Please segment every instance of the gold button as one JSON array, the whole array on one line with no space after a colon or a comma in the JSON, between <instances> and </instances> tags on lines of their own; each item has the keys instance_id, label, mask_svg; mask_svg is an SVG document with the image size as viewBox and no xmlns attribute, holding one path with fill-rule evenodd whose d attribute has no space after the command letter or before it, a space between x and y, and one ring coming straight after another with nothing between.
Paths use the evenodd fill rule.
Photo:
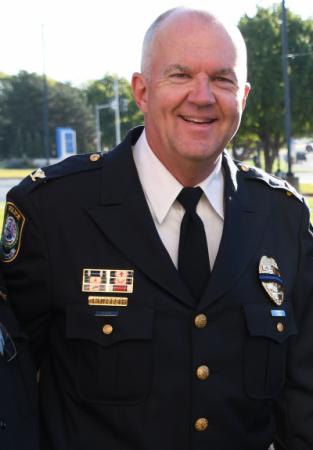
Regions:
<instances>
[{"instance_id":1,"label":"gold button","mask_svg":"<svg viewBox=\"0 0 313 450\"><path fill-rule=\"evenodd\" d=\"M200 329L205 327L207 324L207 318L205 314L200 314L196 316L194 322L195 322L195 326Z\"/></svg>"},{"instance_id":2,"label":"gold button","mask_svg":"<svg viewBox=\"0 0 313 450\"><path fill-rule=\"evenodd\" d=\"M248 165L244 164L241 165L241 170L245 172L248 172L250 169Z\"/></svg>"},{"instance_id":3,"label":"gold button","mask_svg":"<svg viewBox=\"0 0 313 450\"><path fill-rule=\"evenodd\" d=\"M208 420L205 418L200 418L196 420L194 425L196 430L197 431L201 432L205 431L208 427Z\"/></svg>"},{"instance_id":4,"label":"gold button","mask_svg":"<svg viewBox=\"0 0 313 450\"><path fill-rule=\"evenodd\" d=\"M198 367L196 371L197 378L200 380L205 380L209 377L210 373L210 372L209 368L205 365L202 365Z\"/></svg>"},{"instance_id":5,"label":"gold button","mask_svg":"<svg viewBox=\"0 0 313 450\"><path fill-rule=\"evenodd\" d=\"M288 191L286 192L287 196L291 197L293 194L291 191Z\"/></svg>"},{"instance_id":6,"label":"gold button","mask_svg":"<svg viewBox=\"0 0 313 450\"><path fill-rule=\"evenodd\" d=\"M98 154L94 153L96 154L91 154L89 159L91 160L89 161L95 162L99 160L101 156L99 155L101 154Z\"/></svg>"},{"instance_id":7,"label":"gold button","mask_svg":"<svg viewBox=\"0 0 313 450\"><path fill-rule=\"evenodd\" d=\"M109 324L107 324L103 326L102 330L104 334L108 335L112 333L113 331L113 326Z\"/></svg>"},{"instance_id":8,"label":"gold button","mask_svg":"<svg viewBox=\"0 0 313 450\"><path fill-rule=\"evenodd\" d=\"M278 332L280 332L280 333L284 331L284 327L283 323L279 322L278 322L276 326Z\"/></svg>"}]
</instances>

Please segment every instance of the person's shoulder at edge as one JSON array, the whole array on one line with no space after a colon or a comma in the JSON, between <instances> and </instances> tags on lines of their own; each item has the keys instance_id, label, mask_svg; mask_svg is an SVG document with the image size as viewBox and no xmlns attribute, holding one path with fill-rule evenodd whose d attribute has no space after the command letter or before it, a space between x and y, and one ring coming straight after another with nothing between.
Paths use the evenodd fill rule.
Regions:
<instances>
[{"instance_id":1,"label":"person's shoulder at edge","mask_svg":"<svg viewBox=\"0 0 313 450\"><path fill-rule=\"evenodd\" d=\"M123 142L113 149L107 152L84 153L71 156L55 164L36 169L15 186L12 189L9 193L18 191L19 192L29 193L33 191L38 187L47 183L50 181L89 171L99 169L107 162L109 163L124 146L123 144L130 148L137 140L142 132L144 126L137 126L129 131Z\"/></svg>"},{"instance_id":2,"label":"person's shoulder at edge","mask_svg":"<svg viewBox=\"0 0 313 450\"><path fill-rule=\"evenodd\" d=\"M284 191L288 197L292 197L297 199L302 203L304 203L304 197L297 191L295 187L291 185L288 181L284 179L268 173L262 169L252 166L250 166L245 163L241 161L233 160L234 163L237 167L239 172L245 179L254 181L259 182L271 189L282 191Z\"/></svg>"},{"instance_id":3,"label":"person's shoulder at edge","mask_svg":"<svg viewBox=\"0 0 313 450\"><path fill-rule=\"evenodd\" d=\"M11 190L15 191L24 191L24 193L31 192L40 186L45 184L53 180L88 171L99 169L102 165L106 155L103 153L96 152L94 153L89 153L74 155L67 158L57 163L41 168L36 169L27 176Z\"/></svg>"}]
</instances>

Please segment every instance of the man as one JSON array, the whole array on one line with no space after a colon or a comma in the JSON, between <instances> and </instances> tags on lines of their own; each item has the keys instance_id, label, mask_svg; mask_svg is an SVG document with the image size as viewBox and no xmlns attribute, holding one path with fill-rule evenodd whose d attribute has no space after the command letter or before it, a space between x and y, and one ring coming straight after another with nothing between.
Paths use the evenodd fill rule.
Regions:
<instances>
[{"instance_id":1,"label":"man","mask_svg":"<svg viewBox=\"0 0 313 450\"><path fill-rule=\"evenodd\" d=\"M1 272L0 273L0 446L1 450L13 450L21 448L25 450L39 450L37 415L37 402L35 374L33 366L30 360L27 347L26 336L21 331L10 307L7 292L5 288Z\"/></svg>"},{"instance_id":2,"label":"man","mask_svg":"<svg viewBox=\"0 0 313 450\"><path fill-rule=\"evenodd\" d=\"M236 165L224 149L237 130L249 91L246 75L246 54L244 42L238 30L224 24L211 14L192 10L174 9L160 16L147 32L143 48L142 73L134 74L132 82L134 97L145 118L145 126L131 131L121 145L106 155L95 154L73 157L55 166L34 173L9 193L3 235L3 266L16 311L29 335L33 353L40 371L42 449L54 450L266 450L274 440L277 450L313 450L313 341L311 332L313 291L313 242L308 210L302 198L284 182L241 164Z\"/></svg>"}]
</instances>

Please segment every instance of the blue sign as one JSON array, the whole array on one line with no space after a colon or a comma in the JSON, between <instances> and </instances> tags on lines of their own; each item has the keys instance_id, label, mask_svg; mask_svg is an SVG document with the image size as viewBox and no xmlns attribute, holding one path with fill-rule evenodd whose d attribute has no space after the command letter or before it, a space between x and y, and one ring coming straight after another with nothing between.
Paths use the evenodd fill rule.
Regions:
<instances>
[{"instance_id":1,"label":"blue sign","mask_svg":"<svg viewBox=\"0 0 313 450\"><path fill-rule=\"evenodd\" d=\"M76 131L70 128L58 127L56 130L56 139L57 159L63 159L69 156L73 155L77 153L76 136Z\"/></svg>"}]
</instances>

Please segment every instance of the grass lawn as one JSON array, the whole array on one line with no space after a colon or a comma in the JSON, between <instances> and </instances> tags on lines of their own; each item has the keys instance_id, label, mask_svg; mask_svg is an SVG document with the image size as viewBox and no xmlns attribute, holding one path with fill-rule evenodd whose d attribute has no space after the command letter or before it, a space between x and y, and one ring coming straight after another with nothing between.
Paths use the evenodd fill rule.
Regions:
<instances>
[{"instance_id":1,"label":"grass lawn","mask_svg":"<svg viewBox=\"0 0 313 450\"><path fill-rule=\"evenodd\" d=\"M300 185L300 192L304 195L313 195L313 184L304 183Z\"/></svg>"},{"instance_id":2,"label":"grass lawn","mask_svg":"<svg viewBox=\"0 0 313 450\"><path fill-rule=\"evenodd\" d=\"M6 169L0 168L0 178L23 178L30 174L34 169Z\"/></svg>"}]
</instances>

